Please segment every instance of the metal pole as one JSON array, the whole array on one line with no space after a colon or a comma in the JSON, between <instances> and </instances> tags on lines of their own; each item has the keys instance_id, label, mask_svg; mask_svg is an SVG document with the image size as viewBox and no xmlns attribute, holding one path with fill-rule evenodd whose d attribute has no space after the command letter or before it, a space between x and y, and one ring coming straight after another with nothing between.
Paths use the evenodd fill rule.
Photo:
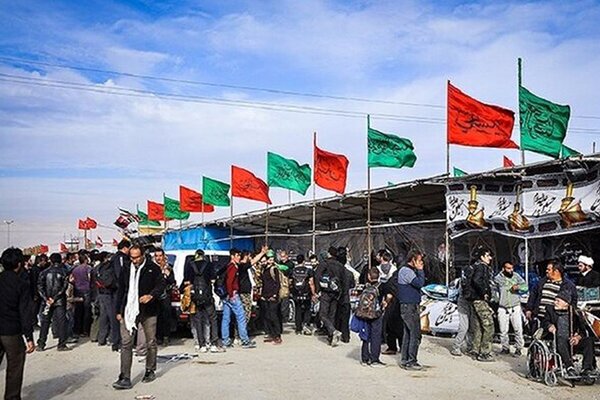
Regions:
<instances>
[{"instance_id":1,"label":"metal pole","mask_svg":"<svg viewBox=\"0 0 600 400\"><path fill-rule=\"evenodd\" d=\"M7 226L7 248L10 248L11 246L10 227L14 222L14 220L5 220L4 222Z\"/></svg>"},{"instance_id":2,"label":"metal pole","mask_svg":"<svg viewBox=\"0 0 600 400\"><path fill-rule=\"evenodd\" d=\"M518 81L519 91L522 84L522 59L518 57ZM525 152L522 148L521 151L521 162L523 166L526 164L525 157ZM521 120L521 116L519 111L519 121ZM520 128L520 123L519 126Z\"/></svg>"},{"instance_id":3,"label":"metal pole","mask_svg":"<svg viewBox=\"0 0 600 400\"><path fill-rule=\"evenodd\" d=\"M316 139L317 135L316 130L313 134L313 147L314 145L313 152L313 192L312 221L312 253L316 255L316 183L314 177L315 173L316 159L315 155L316 151Z\"/></svg>"},{"instance_id":4,"label":"metal pole","mask_svg":"<svg viewBox=\"0 0 600 400\"><path fill-rule=\"evenodd\" d=\"M201 207L201 211L202 225L203 233L202 240L204 248L205 249L207 248L206 243L206 231L204 207L204 203L202 200Z\"/></svg>"},{"instance_id":5,"label":"metal pole","mask_svg":"<svg viewBox=\"0 0 600 400\"><path fill-rule=\"evenodd\" d=\"M450 253L449 249L450 245L450 241L448 229L448 218L446 214L445 232L445 281L447 288L449 287ZM450 175L450 144L448 138L448 132L447 134L446 157L446 171L449 177ZM448 88L451 81L447 80ZM448 126L448 121L446 117L447 128ZM448 107L448 98L447 100L447 109ZM446 208L446 213L447 215L447 206Z\"/></svg>"},{"instance_id":6,"label":"metal pole","mask_svg":"<svg viewBox=\"0 0 600 400\"><path fill-rule=\"evenodd\" d=\"M233 247L233 195L231 196L230 205L230 249L234 248Z\"/></svg>"},{"instance_id":7,"label":"metal pole","mask_svg":"<svg viewBox=\"0 0 600 400\"><path fill-rule=\"evenodd\" d=\"M268 246L268 238L269 220L269 206L267 202L266 206L266 210L265 231L265 246Z\"/></svg>"},{"instance_id":8,"label":"metal pole","mask_svg":"<svg viewBox=\"0 0 600 400\"><path fill-rule=\"evenodd\" d=\"M368 161L368 156L367 158L367 242L368 264L369 271L372 265L372 259L371 255L372 251L371 230L371 180L370 167ZM367 134L370 127L370 115L367 115ZM368 155L368 148L367 153Z\"/></svg>"},{"instance_id":9,"label":"metal pole","mask_svg":"<svg viewBox=\"0 0 600 400\"><path fill-rule=\"evenodd\" d=\"M596 144L595 140L592 144L592 154L595 154L596 152Z\"/></svg>"},{"instance_id":10,"label":"metal pole","mask_svg":"<svg viewBox=\"0 0 600 400\"><path fill-rule=\"evenodd\" d=\"M529 287L529 252L528 239L526 238L524 239L525 247L525 278L527 286Z\"/></svg>"}]
</instances>

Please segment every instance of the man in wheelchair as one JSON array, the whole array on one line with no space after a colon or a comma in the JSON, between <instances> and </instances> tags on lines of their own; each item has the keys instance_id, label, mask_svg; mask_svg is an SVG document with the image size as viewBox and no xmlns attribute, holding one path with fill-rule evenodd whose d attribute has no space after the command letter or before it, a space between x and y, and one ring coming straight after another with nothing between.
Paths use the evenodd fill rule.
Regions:
<instances>
[{"instance_id":1,"label":"man in wheelchair","mask_svg":"<svg viewBox=\"0 0 600 400\"><path fill-rule=\"evenodd\" d=\"M594 334L589 330L585 318L580 311L570 305L572 301L572 293L562 289L556 296L553 306L547 307L546 314L542 323L545 338L551 339L553 334L556 340L556 351L560 355L565 372L565 378L572 378L596 376L596 363L594 351ZM574 366L573 358L571 350L573 350L573 354L577 352L583 354L582 372L579 376Z\"/></svg>"}]
</instances>

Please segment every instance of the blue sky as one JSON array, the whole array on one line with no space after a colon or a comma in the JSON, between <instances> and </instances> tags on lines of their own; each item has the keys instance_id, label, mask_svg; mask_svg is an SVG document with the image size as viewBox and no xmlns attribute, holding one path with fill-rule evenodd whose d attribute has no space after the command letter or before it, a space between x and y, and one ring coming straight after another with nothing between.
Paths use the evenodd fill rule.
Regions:
<instances>
[{"instance_id":1,"label":"blue sky","mask_svg":"<svg viewBox=\"0 0 600 400\"><path fill-rule=\"evenodd\" d=\"M516 58L524 58L524 84L534 93L573 108L567 145L588 153L593 140L600 142L600 118L581 118L600 115L598 105L600 58L600 3L593 1L545 2L375 1L85 1L25 1L0 3L0 74L94 85L102 89L120 86L145 90L255 102L270 102L369 113L444 119L445 108L347 101L149 80L126 76L7 61L8 56L54 64L231 85L444 106L446 79L478 99L517 110ZM20 85L0 79L0 219L15 219L13 244L32 245L43 241L53 245L74 233L76 219L90 214L107 226L115 219L117 206L133 208L149 199L160 200L163 191L176 198L179 183L198 188L202 174L227 181L231 163L249 168L264 178L267 150L310 163L312 131L318 131L320 147L347 155L350 160L348 190L365 188L365 119L349 118L111 95L47 87ZM371 175L376 186L445 172L445 124L371 119L375 128L412 139L419 159L413 169L397 170L377 169ZM518 151L452 148L452 164L470 172L499 167L504 154L518 161ZM273 188L272 197L278 205L287 201L287 192ZM261 204L239 200L239 211L261 208ZM113 230L98 231L104 239L116 235ZM527 159L535 162L545 157L528 154ZM221 210L216 216L227 215L229 210Z\"/></svg>"}]
</instances>

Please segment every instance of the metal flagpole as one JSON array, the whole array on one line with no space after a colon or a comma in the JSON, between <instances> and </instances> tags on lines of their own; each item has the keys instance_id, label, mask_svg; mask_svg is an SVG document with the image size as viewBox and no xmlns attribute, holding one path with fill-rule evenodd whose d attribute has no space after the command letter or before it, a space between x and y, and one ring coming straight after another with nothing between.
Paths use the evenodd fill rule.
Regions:
<instances>
[{"instance_id":1,"label":"metal flagpole","mask_svg":"<svg viewBox=\"0 0 600 400\"><path fill-rule=\"evenodd\" d=\"M269 206L267 202L266 205L266 211L265 230L265 246L268 246L268 238L269 220Z\"/></svg>"},{"instance_id":2,"label":"metal flagpole","mask_svg":"<svg viewBox=\"0 0 600 400\"><path fill-rule=\"evenodd\" d=\"M368 147L367 150L367 243L368 263L368 267L370 271L372 260L371 254L372 252L371 229L371 173L370 175L371 170L368 161ZM367 124L368 130L370 127L370 115L367 115ZM368 143L368 137L367 140Z\"/></svg>"},{"instance_id":3,"label":"metal flagpole","mask_svg":"<svg viewBox=\"0 0 600 400\"><path fill-rule=\"evenodd\" d=\"M232 194L230 201L230 248L233 248L233 196Z\"/></svg>"},{"instance_id":4,"label":"metal flagpole","mask_svg":"<svg viewBox=\"0 0 600 400\"><path fill-rule=\"evenodd\" d=\"M202 200L201 207L201 217L203 233L202 234L202 238L204 249L206 249L206 229L204 207L204 203Z\"/></svg>"},{"instance_id":5,"label":"metal flagpole","mask_svg":"<svg viewBox=\"0 0 600 400\"><path fill-rule=\"evenodd\" d=\"M525 280L528 287L529 287L529 245L527 237L526 236L524 241L525 245Z\"/></svg>"},{"instance_id":6,"label":"metal flagpole","mask_svg":"<svg viewBox=\"0 0 600 400\"><path fill-rule=\"evenodd\" d=\"M522 84L522 59L518 57L518 81L519 91ZM521 164L524 166L526 162L525 159L525 152L521 147ZM519 122L521 118L521 116L520 111L519 113ZM520 123L519 126L520 128Z\"/></svg>"},{"instance_id":7,"label":"metal flagpole","mask_svg":"<svg viewBox=\"0 0 600 400\"><path fill-rule=\"evenodd\" d=\"M316 130L313 134L313 194L312 227L312 250L313 254L316 254L316 184L315 179L316 169L315 171L316 163L316 142L317 134Z\"/></svg>"},{"instance_id":8,"label":"metal flagpole","mask_svg":"<svg viewBox=\"0 0 600 400\"><path fill-rule=\"evenodd\" d=\"M447 216L448 210L446 205L446 213L445 236L445 281L447 288L449 285L449 281L450 259L450 239L448 229L448 218ZM447 132L446 157L446 172L450 178L450 144L448 138L448 131ZM447 80L448 87L449 89L450 81L451 80ZM448 120L446 120L447 126L447 131L448 129ZM447 109L448 107L448 99L447 101Z\"/></svg>"},{"instance_id":9,"label":"metal flagpole","mask_svg":"<svg viewBox=\"0 0 600 400\"><path fill-rule=\"evenodd\" d=\"M291 205L292 201L292 194L291 190L288 189L288 205Z\"/></svg>"}]
</instances>

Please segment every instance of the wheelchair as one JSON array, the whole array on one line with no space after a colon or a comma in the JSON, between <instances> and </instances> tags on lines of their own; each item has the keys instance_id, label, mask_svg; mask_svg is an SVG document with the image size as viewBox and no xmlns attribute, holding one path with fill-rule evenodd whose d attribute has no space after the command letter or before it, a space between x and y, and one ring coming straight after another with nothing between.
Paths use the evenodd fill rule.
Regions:
<instances>
[{"instance_id":1,"label":"wheelchair","mask_svg":"<svg viewBox=\"0 0 600 400\"><path fill-rule=\"evenodd\" d=\"M534 335L527 354L527 377L535 381L542 382L549 386L557 386L560 380L574 387L576 382L586 385L593 385L600 376L598 373L583 375L579 373L576 375L568 375L562 359L557 351L556 338L549 340L542 339L543 329L538 329ZM575 365L579 362L581 357L576 355ZM577 371L581 370L576 367Z\"/></svg>"}]
</instances>

